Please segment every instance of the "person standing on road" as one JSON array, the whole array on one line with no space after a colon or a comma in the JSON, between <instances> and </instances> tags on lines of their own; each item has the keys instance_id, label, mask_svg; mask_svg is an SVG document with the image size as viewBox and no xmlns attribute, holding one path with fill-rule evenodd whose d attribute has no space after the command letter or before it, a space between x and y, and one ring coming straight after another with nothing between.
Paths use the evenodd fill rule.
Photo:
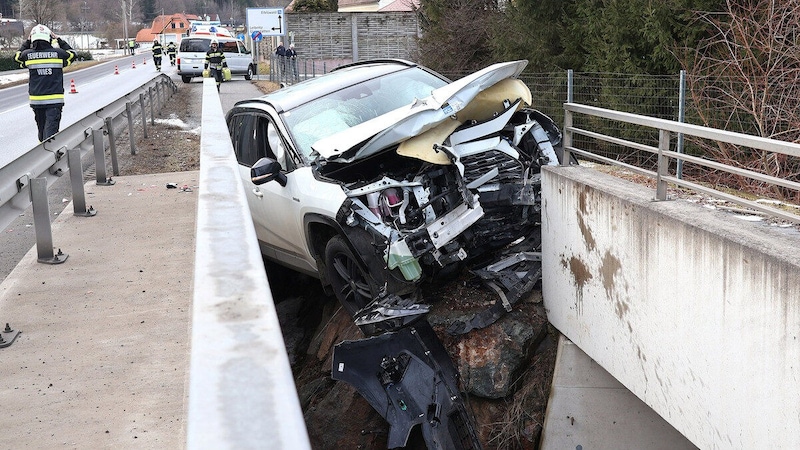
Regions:
<instances>
[{"instance_id":1,"label":"person standing on road","mask_svg":"<svg viewBox=\"0 0 800 450\"><path fill-rule=\"evenodd\" d=\"M128 46L130 53L130 55L134 55L135 53L135 41L134 39L130 39L128 42Z\"/></svg>"},{"instance_id":2,"label":"person standing on road","mask_svg":"<svg viewBox=\"0 0 800 450\"><path fill-rule=\"evenodd\" d=\"M275 53L278 59L278 67L280 71L279 77L285 75L285 69L286 63L285 65L286 55L286 49L282 41L279 41L278 46L276 49Z\"/></svg>"},{"instance_id":3,"label":"person standing on road","mask_svg":"<svg viewBox=\"0 0 800 450\"><path fill-rule=\"evenodd\" d=\"M176 64L176 58L177 50L176 46L174 42L169 42L166 49L166 52L169 58L171 66L175 66Z\"/></svg>"},{"instance_id":4,"label":"person standing on road","mask_svg":"<svg viewBox=\"0 0 800 450\"><path fill-rule=\"evenodd\" d=\"M213 39L207 52L206 57L204 71L211 71L208 73L215 78L218 91L219 92L221 83L223 78L223 68L227 68L224 52L219 48L219 44L217 40Z\"/></svg>"},{"instance_id":5,"label":"person standing on road","mask_svg":"<svg viewBox=\"0 0 800 450\"><path fill-rule=\"evenodd\" d=\"M25 41L15 55L15 60L19 63L21 68L29 68L29 97L30 105L33 110L38 130L38 138L41 143L56 134L59 130L64 101L63 68L69 65L75 59L76 55L69 44L61 38L54 35L48 27L40 24L33 27L29 40ZM58 43L58 48L53 47L51 43L54 39Z\"/></svg>"},{"instance_id":6,"label":"person standing on road","mask_svg":"<svg viewBox=\"0 0 800 450\"><path fill-rule=\"evenodd\" d=\"M288 62L290 69L290 75L293 77L294 81L298 81L297 57L297 53L294 48L294 44L290 44L289 48L285 52L286 58Z\"/></svg>"},{"instance_id":7,"label":"person standing on road","mask_svg":"<svg viewBox=\"0 0 800 450\"><path fill-rule=\"evenodd\" d=\"M156 38L153 43L152 51L153 53L153 58L157 71L161 72L161 65L163 53L163 47L159 41Z\"/></svg>"}]
</instances>

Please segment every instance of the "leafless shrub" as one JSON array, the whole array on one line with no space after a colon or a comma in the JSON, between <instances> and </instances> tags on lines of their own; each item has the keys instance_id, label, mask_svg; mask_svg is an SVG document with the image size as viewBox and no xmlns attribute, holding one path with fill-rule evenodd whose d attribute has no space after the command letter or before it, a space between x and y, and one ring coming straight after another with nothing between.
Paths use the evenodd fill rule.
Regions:
<instances>
[{"instance_id":1,"label":"leafless shrub","mask_svg":"<svg viewBox=\"0 0 800 450\"><path fill-rule=\"evenodd\" d=\"M698 19L707 22L713 31L709 37L702 41L686 62L688 88L695 108L692 112L700 123L711 127L793 142L800 142L800 68L800 54L797 50L797 41L800 36L800 0L727 0L725 12L719 13L698 13ZM774 176L797 181L800 174L800 158L737 147L728 144L693 141L701 153L726 164L748 168ZM758 192L770 192L781 197L798 196L781 189L730 174L720 181L732 187Z\"/></svg>"}]
</instances>

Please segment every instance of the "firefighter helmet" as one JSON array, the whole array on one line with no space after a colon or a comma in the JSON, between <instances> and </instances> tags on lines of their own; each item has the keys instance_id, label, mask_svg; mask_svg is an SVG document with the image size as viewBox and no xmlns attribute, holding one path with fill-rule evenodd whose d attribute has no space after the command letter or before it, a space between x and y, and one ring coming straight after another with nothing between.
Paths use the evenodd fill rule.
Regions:
<instances>
[{"instance_id":1,"label":"firefighter helmet","mask_svg":"<svg viewBox=\"0 0 800 450\"><path fill-rule=\"evenodd\" d=\"M31 42L39 40L50 42L51 38L51 30L47 27L40 24L33 27L30 34L30 38Z\"/></svg>"}]
</instances>

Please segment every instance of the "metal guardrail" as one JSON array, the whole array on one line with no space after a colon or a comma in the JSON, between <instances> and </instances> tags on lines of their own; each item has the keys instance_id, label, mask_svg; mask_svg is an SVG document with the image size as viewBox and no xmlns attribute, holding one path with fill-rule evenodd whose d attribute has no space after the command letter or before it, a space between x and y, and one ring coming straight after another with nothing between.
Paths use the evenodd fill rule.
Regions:
<instances>
[{"instance_id":1,"label":"metal guardrail","mask_svg":"<svg viewBox=\"0 0 800 450\"><path fill-rule=\"evenodd\" d=\"M206 78L203 86L200 169L197 216L187 441L188 449L311 449L292 373L243 186L214 80Z\"/></svg>"},{"instance_id":2,"label":"metal guardrail","mask_svg":"<svg viewBox=\"0 0 800 450\"><path fill-rule=\"evenodd\" d=\"M345 60L332 60L314 59L299 57L290 57L275 55L269 55L269 81L277 83L292 84L311 78L325 74L339 65L353 61Z\"/></svg>"},{"instance_id":3,"label":"metal guardrail","mask_svg":"<svg viewBox=\"0 0 800 450\"><path fill-rule=\"evenodd\" d=\"M87 209L84 195L81 160L89 151L94 151L97 182L98 186L114 184L106 171L104 136L108 135L113 175L119 175L114 137L127 123L129 135L133 136L134 128L133 117L140 112L144 136L147 137L146 124L146 106L149 105L151 125L155 119L155 104L163 105L170 96L177 91L177 85L167 76L162 74L135 90L81 119L30 150L4 167L0 167L0 228L7 226L29 206L33 205L38 257L39 262L54 264L64 262L67 256L60 252L54 256L46 189L66 173L70 173L74 210L75 215L93 216L96 212L91 207ZM130 139L131 153L136 154L135 139Z\"/></svg>"},{"instance_id":4,"label":"metal guardrail","mask_svg":"<svg viewBox=\"0 0 800 450\"><path fill-rule=\"evenodd\" d=\"M656 200L667 200L667 185L670 184L704 193L771 216L796 223L800 223L800 216L771 207L673 176L669 172L671 158L682 163L690 163L752 179L800 192L800 183L767 175L670 150L670 145L673 134L691 136L800 158L800 144L792 143L694 125L567 102L564 106L565 115L563 143L564 153L563 161L570 161L570 153L574 153L588 159L623 167L633 172L656 179ZM659 146L654 147L574 127L573 122L573 114L580 114L647 127L659 130ZM652 153L658 156L657 171L652 171L597 155L589 151L573 147L573 135L580 135L634 149Z\"/></svg>"}]
</instances>

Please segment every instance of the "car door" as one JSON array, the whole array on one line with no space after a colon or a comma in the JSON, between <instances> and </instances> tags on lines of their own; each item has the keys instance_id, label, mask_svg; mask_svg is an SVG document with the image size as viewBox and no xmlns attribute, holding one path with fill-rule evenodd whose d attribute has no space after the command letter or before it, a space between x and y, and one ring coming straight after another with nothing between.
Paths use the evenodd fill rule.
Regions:
<instances>
[{"instance_id":1,"label":"car door","mask_svg":"<svg viewBox=\"0 0 800 450\"><path fill-rule=\"evenodd\" d=\"M225 55L226 63L233 74L243 74L247 73L249 55L241 53L237 40L221 40L220 45Z\"/></svg>"},{"instance_id":2,"label":"car door","mask_svg":"<svg viewBox=\"0 0 800 450\"><path fill-rule=\"evenodd\" d=\"M286 187L274 180L262 185L255 185L250 179L250 167L259 159L265 157L277 160L268 138L268 127L277 125L275 119L259 110L246 109L236 112L229 121L229 126L239 167L240 176L244 186L256 233L262 247L262 251L266 256L308 273L316 273L316 264L307 247L303 224L302 198L308 194L307 190L300 187L314 182L310 167L295 167L288 153L283 159L282 164L287 180ZM280 142L289 153L285 139L280 135Z\"/></svg>"}]
</instances>

